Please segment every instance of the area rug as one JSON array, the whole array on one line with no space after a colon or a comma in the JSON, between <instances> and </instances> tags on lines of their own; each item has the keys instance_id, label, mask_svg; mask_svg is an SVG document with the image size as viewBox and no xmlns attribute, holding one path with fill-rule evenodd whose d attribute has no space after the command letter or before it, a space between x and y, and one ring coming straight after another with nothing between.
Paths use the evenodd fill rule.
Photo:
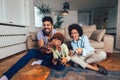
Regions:
<instances>
[{"instance_id":1,"label":"area rug","mask_svg":"<svg viewBox=\"0 0 120 80\"><path fill-rule=\"evenodd\" d=\"M58 71L53 69L51 69L50 73L47 79L48 80L120 80L120 71L108 71L108 75L106 76L107 75L103 75L97 72L91 70L85 69L81 69L83 68L77 67L78 68L69 66L67 67L63 70L62 71Z\"/></svg>"}]
</instances>

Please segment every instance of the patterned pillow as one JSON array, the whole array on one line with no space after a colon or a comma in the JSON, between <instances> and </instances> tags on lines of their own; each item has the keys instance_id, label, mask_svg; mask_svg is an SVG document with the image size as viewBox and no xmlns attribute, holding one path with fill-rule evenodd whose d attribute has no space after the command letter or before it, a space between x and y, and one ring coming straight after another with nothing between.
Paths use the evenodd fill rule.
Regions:
<instances>
[{"instance_id":1,"label":"patterned pillow","mask_svg":"<svg viewBox=\"0 0 120 80\"><path fill-rule=\"evenodd\" d=\"M99 42L102 40L106 31L105 29L100 29L102 30L95 30L92 34L90 38L91 39L95 40Z\"/></svg>"}]
</instances>

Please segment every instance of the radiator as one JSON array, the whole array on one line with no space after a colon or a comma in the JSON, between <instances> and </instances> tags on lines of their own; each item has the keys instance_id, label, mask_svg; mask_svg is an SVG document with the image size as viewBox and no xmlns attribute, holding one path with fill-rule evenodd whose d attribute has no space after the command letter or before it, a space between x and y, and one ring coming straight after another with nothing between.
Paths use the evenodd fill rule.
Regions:
<instances>
[{"instance_id":1,"label":"radiator","mask_svg":"<svg viewBox=\"0 0 120 80\"><path fill-rule=\"evenodd\" d=\"M0 22L0 59L7 57L22 51L25 50L26 50L26 30L25 26L14 25L8 24L1 24Z\"/></svg>"}]
</instances>

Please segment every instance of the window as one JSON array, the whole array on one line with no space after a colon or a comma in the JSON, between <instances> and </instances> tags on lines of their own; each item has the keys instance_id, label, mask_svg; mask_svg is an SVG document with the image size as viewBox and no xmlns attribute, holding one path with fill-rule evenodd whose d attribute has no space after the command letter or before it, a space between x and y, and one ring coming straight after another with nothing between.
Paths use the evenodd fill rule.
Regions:
<instances>
[{"instance_id":1,"label":"window","mask_svg":"<svg viewBox=\"0 0 120 80\"><path fill-rule=\"evenodd\" d=\"M42 27L42 22L43 14L39 14L39 9L35 6L34 5L34 9L35 19L35 27Z\"/></svg>"},{"instance_id":2,"label":"window","mask_svg":"<svg viewBox=\"0 0 120 80\"><path fill-rule=\"evenodd\" d=\"M81 26L89 25L90 21L89 23L90 17L90 13L88 12L78 12L78 22L80 25Z\"/></svg>"}]
</instances>

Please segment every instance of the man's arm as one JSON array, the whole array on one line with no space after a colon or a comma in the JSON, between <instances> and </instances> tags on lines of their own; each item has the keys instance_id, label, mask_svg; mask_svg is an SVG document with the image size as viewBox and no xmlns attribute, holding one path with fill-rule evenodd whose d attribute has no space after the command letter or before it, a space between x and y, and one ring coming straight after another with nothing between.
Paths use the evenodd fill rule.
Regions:
<instances>
[{"instance_id":1,"label":"man's arm","mask_svg":"<svg viewBox=\"0 0 120 80\"><path fill-rule=\"evenodd\" d=\"M51 53L52 50L50 50L52 49L46 46L46 48L44 47L45 45L44 44L44 40L39 40L38 43L39 48L40 48L43 53L49 53L47 54Z\"/></svg>"},{"instance_id":2,"label":"man's arm","mask_svg":"<svg viewBox=\"0 0 120 80\"><path fill-rule=\"evenodd\" d=\"M44 40L38 40L38 44L39 48L44 46Z\"/></svg>"}]
</instances>

